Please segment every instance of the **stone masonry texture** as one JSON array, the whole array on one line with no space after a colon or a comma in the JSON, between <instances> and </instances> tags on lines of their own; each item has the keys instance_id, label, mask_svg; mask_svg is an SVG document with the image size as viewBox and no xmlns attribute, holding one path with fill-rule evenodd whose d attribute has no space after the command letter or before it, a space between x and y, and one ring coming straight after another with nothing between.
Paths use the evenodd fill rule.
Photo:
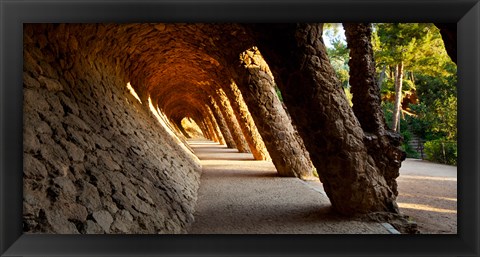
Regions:
<instances>
[{"instance_id":1,"label":"stone masonry texture","mask_svg":"<svg viewBox=\"0 0 480 257\"><path fill-rule=\"evenodd\" d=\"M197 159L190 153L181 150L152 116L126 89L127 80L109 64L80 49L79 38L65 28L52 26L26 25L24 40L24 231L28 233L92 234L105 233L153 234L160 233L184 233L193 220L193 215L200 174L200 166ZM48 33L56 33L63 38L58 38Z\"/></svg>"},{"instance_id":2,"label":"stone masonry texture","mask_svg":"<svg viewBox=\"0 0 480 257\"><path fill-rule=\"evenodd\" d=\"M357 106L351 109L336 78L321 38L322 24L263 24L139 23L135 24L24 24L24 206L24 232L29 233L141 234L170 233L185 233L193 221L201 168L199 161L186 142L187 134L181 124L183 117L191 118L198 125L204 136L245 152L252 151L257 159L272 159L280 175L307 177L316 169L334 209L340 213L349 215L382 212L398 213L396 202L396 181L401 155L397 147L402 139L384 129L376 100L377 94L369 80L371 69L368 29L362 24L347 26L350 48L366 47L366 52L352 51L351 71L358 81L354 95ZM258 49L267 62L258 66L255 55L247 49ZM278 98L275 86L281 91L283 102ZM241 59L242 53L250 56Z\"/></svg>"},{"instance_id":3,"label":"stone masonry texture","mask_svg":"<svg viewBox=\"0 0 480 257\"><path fill-rule=\"evenodd\" d=\"M364 142L364 132L347 101L343 90L337 80L333 68L329 64L325 46L322 41L322 24L253 24L251 29L256 33L259 48L270 67L284 98L285 103L310 155L312 161L315 166L329 198L334 208L340 213L347 215L375 212L398 212L395 193L389 186L381 170L369 154ZM283 42L275 45L274 42Z\"/></svg>"}]
</instances>

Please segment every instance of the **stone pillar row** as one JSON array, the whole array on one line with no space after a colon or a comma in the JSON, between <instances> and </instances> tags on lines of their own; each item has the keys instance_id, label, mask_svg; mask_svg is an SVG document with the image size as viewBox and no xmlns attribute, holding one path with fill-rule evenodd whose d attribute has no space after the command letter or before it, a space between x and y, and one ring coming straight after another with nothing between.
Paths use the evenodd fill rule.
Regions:
<instances>
[{"instance_id":1,"label":"stone pillar row","mask_svg":"<svg viewBox=\"0 0 480 257\"><path fill-rule=\"evenodd\" d=\"M226 146L229 148L236 148L236 144L232 136L225 120L222 113L213 96L209 96L209 102L207 103L216 121L217 121L218 127L225 141Z\"/></svg>"},{"instance_id":2,"label":"stone pillar row","mask_svg":"<svg viewBox=\"0 0 480 257\"><path fill-rule=\"evenodd\" d=\"M224 119L237 148L239 152L244 153L249 153L250 151L240 127L231 107L230 102L224 92L221 88L217 88L212 94L213 98L219 106L219 109L224 118Z\"/></svg>"},{"instance_id":3,"label":"stone pillar row","mask_svg":"<svg viewBox=\"0 0 480 257\"><path fill-rule=\"evenodd\" d=\"M206 104L200 112L202 117L197 122L206 138L224 144L230 148L236 148L241 152L251 152L256 160L272 160L280 176L298 177L304 179L311 179L315 169L305 148L292 123L275 90L275 83L271 73L266 72L267 67L258 51L248 59L248 63L232 73L235 78L228 83L223 83L223 87L209 88L203 89L207 97L201 98Z\"/></svg>"},{"instance_id":4,"label":"stone pillar row","mask_svg":"<svg viewBox=\"0 0 480 257\"><path fill-rule=\"evenodd\" d=\"M395 201L396 197L395 189L389 186L389 178L383 174L382 166L369 153L368 140L359 121L349 105L343 90L328 59L326 48L322 40L323 24L289 24L267 25L256 24L251 26L252 31L255 31L259 47L268 62L284 98L285 103L316 168L325 190L335 210L346 215L375 212L389 212L398 213L398 208ZM394 169L399 169L396 163Z\"/></svg>"},{"instance_id":5,"label":"stone pillar row","mask_svg":"<svg viewBox=\"0 0 480 257\"><path fill-rule=\"evenodd\" d=\"M230 101L231 105L239 124L241 129L250 148L251 152L256 160L271 160L270 156L267 150L264 142L257 128L239 89L237 85L233 81L224 87L224 91Z\"/></svg>"},{"instance_id":6,"label":"stone pillar row","mask_svg":"<svg viewBox=\"0 0 480 257\"><path fill-rule=\"evenodd\" d=\"M304 179L312 177L314 168L308 156L302 147L303 143L298 140L299 138L295 136L295 130L288 115L276 93L275 88L275 84L271 75L266 72L264 65L260 64L262 59L258 52L251 55L243 54L243 63L236 73L236 79L241 86L239 88L245 101L248 106L254 121L276 168L280 176L295 176Z\"/></svg>"}]
</instances>

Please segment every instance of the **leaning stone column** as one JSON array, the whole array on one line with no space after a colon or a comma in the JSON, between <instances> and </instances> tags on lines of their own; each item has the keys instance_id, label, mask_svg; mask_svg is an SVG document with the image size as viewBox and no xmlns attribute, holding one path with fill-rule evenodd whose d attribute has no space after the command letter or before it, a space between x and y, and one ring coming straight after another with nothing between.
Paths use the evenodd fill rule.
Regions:
<instances>
[{"instance_id":1,"label":"leaning stone column","mask_svg":"<svg viewBox=\"0 0 480 257\"><path fill-rule=\"evenodd\" d=\"M203 121L205 120L201 121L199 125L201 129L203 132L203 133L207 139L214 141L214 138L205 121Z\"/></svg>"},{"instance_id":2,"label":"leaning stone column","mask_svg":"<svg viewBox=\"0 0 480 257\"><path fill-rule=\"evenodd\" d=\"M228 148L236 148L236 145L230 132L227 126L223 116L217 104L212 96L210 96L209 99L209 106L213 114L215 119L217 122L222 135L225 140L225 143Z\"/></svg>"},{"instance_id":3,"label":"leaning stone column","mask_svg":"<svg viewBox=\"0 0 480 257\"><path fill-rule=\"evenodd\" d=\"M364 143L364 133L349 104L326 54L326 49L322 41L322 24L280 24L270 25L256 24L250 26L257 36L259 46L269 65L282 92L285 103L294 121L320 177L326 192L335 210L346 215L376 212L389 212L398 213L398 207L395 201L395 193L389 186Z\"/></svg>"},{"instance_id":4,"label":"leaning stone column","mask_svg":"<svg viewBox=\"0 0 480 257\"><path fill-rule=\"evenodd\" d=\"M210 120L209 121L208 117L204 117L203 120L203 121L208 129L208 130L211 135L213 141L218 142L219 142L218 136L217 136L216 132L213 127Z\"/></svg>"},{"instance_id":5,"label":"leaning stone column","mask_svg":"<svg viewBox=\"0 0 480 257\"><path fill-rule=\"evenodd\" d=\"M399 169L405 157L405 153L399 148L402 139L399 134L388 130L386 125L383 111L381 107L381 100L380 91L375 78L375 61L373 57L373 51L370 38L372 31L371 24L367 23L343 23L348 47L350 49L349 72L350 78L349 83L351 86L353 109L355 115L359 121L365 134L365 142L369 153L374 159L376 163L386 180L391 189L398 195L396 178L399 176Z\"/></svg>"},{"instance_id":6,"label":"leaning stone column","mask_svg":"<svg viewBox=\"0 0 480 257\"><path fill-rule=\"evenodd\" d=\"M257 126L258 130L262 137L274 164L280 176L295 176L304 179L311 179L314 168L308 157L297 140L293 126L275 91L273 78L263 69L255 58L256 53L249 52L243 55L243 62L238 71L239 88Z\"/></svg>"},{"instance_id":7,"label":"leaning stone column","mask_svg":"<svg viewBox=\"0 0 480 257\"><path fill-rule=\"evenodd\" d=\"M224 90L226 94L230 101L233 110L243 133L253 155L256 160L271 160L263 140L259 133L241 93L236 84L233 81L230 85L226 85Z\"/></svg>"},{"instance_id":8,"label":"leaning stone column","mask_svg":"<svg viewBox=\"0 0 480 257\"><path fill-rule=\"evenodd\" d=\"M249 153L250 151L244 137L237 120L234 114L229 101L224 92L221 88L215 90L214 97L217 101L219 105L220 109L228 127L232 137L236 145L239 152L244 153Z\"/></svg>"},{"instance_id":9,"label":"leaning stone column","mask_svg":"<svg viewBox=\"0 0 480 257\"><path fill-rule=\"evenodd\" d=\"M226 144L225 140L219 128L219 126L212 112L208 106L206 104L204 107L205 117L209 122L212 126L212 128L214 132L216 135L219 144L224 145Z\"/></svg>"}]
</instances>

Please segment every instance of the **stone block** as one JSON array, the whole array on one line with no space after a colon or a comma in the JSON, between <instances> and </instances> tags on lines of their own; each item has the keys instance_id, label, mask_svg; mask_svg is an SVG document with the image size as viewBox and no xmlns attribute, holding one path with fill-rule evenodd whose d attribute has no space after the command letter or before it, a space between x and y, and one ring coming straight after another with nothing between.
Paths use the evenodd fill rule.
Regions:
<instances>
[{"instance_id":1,"label":"stone block","mask_svg":"<svg viewBox=\"0 0 480 257\"><path fill-rule=\"evenodd\" d=\"M94 212L92 215L95 220L100 227L107 233L111 232L110 231L110 227L113 222L113 219L110 213L104 210L99 210L101 211Z\"/></svg>"}]
</instances>

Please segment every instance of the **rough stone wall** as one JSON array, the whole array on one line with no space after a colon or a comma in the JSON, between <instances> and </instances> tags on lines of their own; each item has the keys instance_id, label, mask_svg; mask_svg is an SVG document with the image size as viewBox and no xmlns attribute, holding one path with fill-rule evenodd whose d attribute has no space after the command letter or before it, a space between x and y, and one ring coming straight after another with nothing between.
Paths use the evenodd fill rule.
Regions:
<instances>
[{"instance_id":1,"label":"rough stone wall","mask_svg":"<svg viewBox=\"0 0 480 257\"><path fill-rule=\"evenodd\" d=\"M70 45L71 52L63 51L48 29L43 30L33 25L25 25L24 41L24 232L32 233L184 233L192 221L198 187L200 166L195 156L178 146L148 110L135 99L125 88L127 81L117 67L75 47L80 39L72 35L60 41Z\"/></svg>"}]
</instances>

